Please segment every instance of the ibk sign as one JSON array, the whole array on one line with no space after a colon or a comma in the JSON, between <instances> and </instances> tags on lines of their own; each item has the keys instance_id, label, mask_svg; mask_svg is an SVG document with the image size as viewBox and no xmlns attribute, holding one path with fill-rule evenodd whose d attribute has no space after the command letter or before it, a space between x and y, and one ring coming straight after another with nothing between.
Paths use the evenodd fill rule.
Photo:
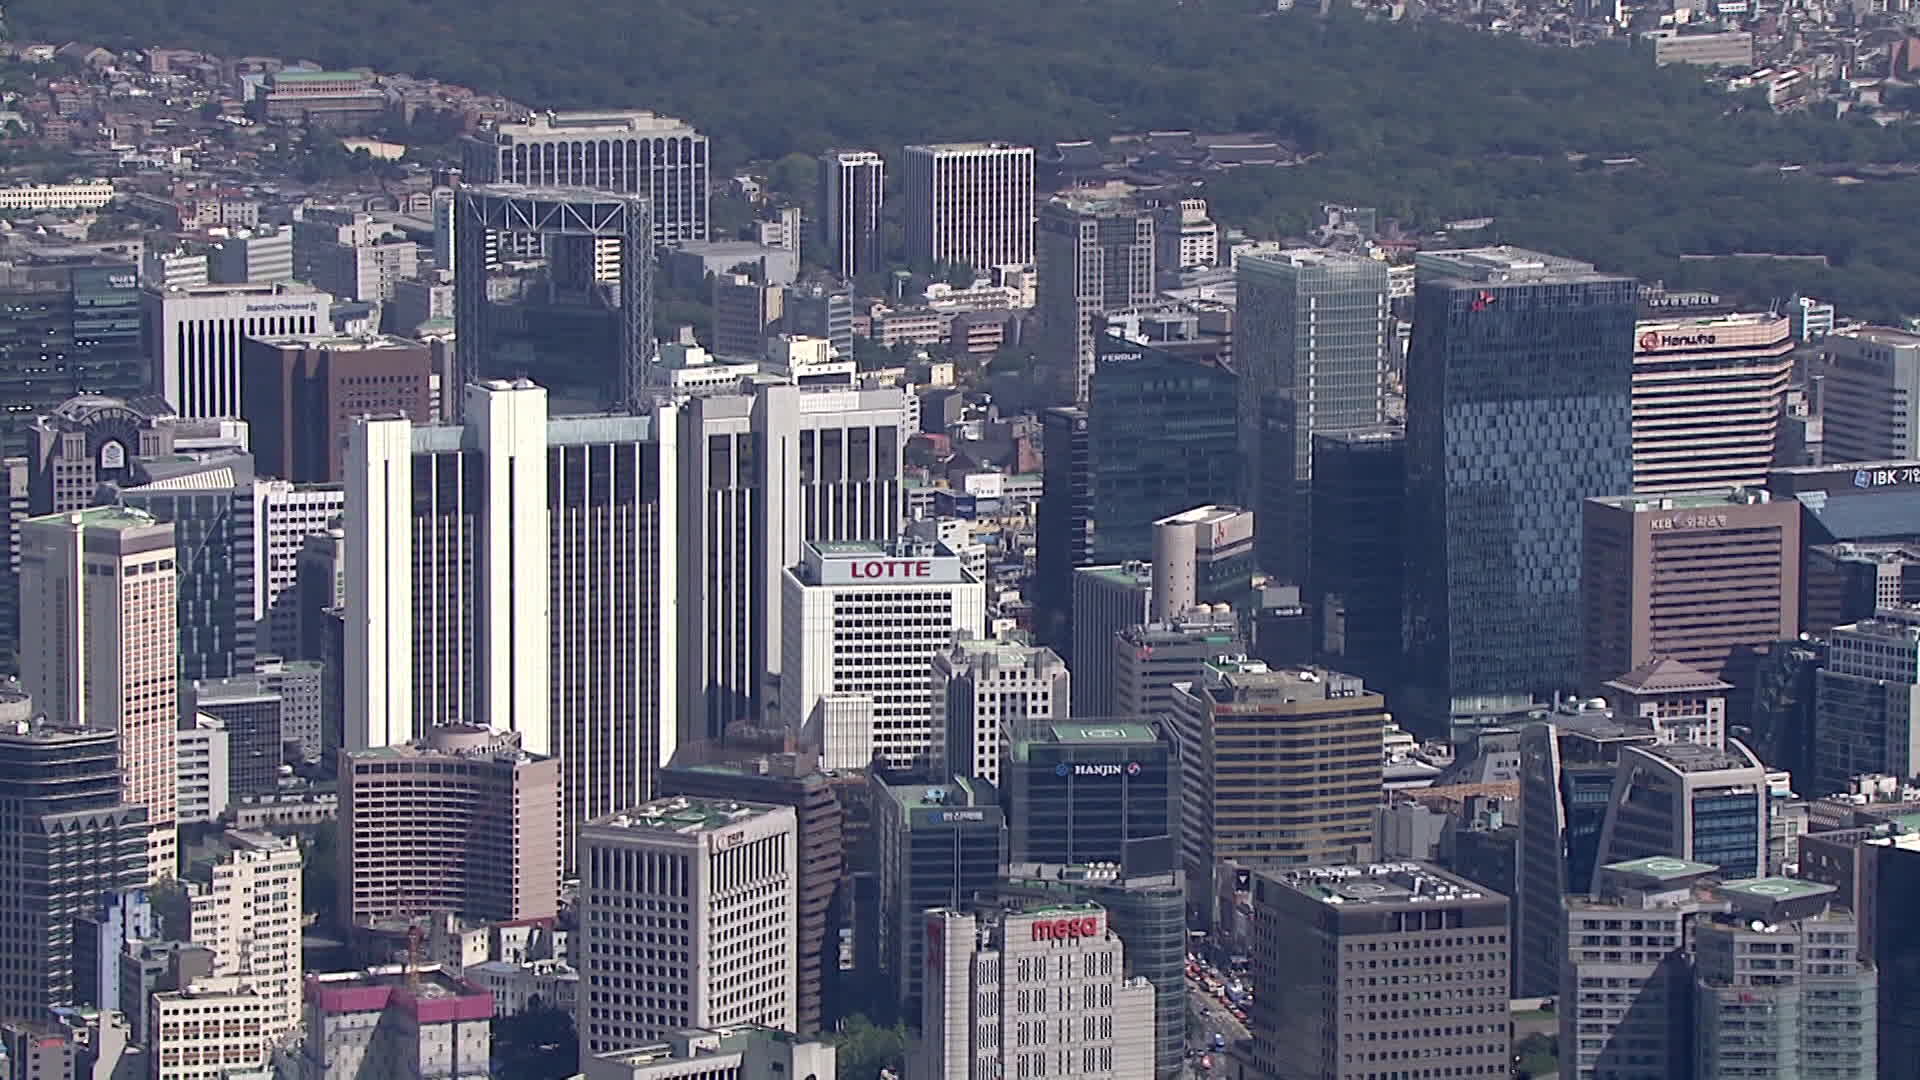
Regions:
<instances>
[{"instance_id":1,"label":"ibk sign","mask_svg":"<svg viewBox=\"0 0 1920 1080\"><path fill-rule=\"evenodd\" d=\"M957 583L963 580L960 559L956 557L904 557L854 555L850 556L823 558L820 563L820 583L829 585L864 584L889 585L942 584Z\"/></svg>"},{"instance_id":2,"label":"ibk sign","mask_svg":"<svg viewBox=\"0 0 1920 1080\"><path fill-rule=\"evenodd\" d=\"M1035 920L1032 924L1032 941L1069 941L1098 936L1101 931L1100 917L1095 916Z\"/></svg>"}]
</instances>

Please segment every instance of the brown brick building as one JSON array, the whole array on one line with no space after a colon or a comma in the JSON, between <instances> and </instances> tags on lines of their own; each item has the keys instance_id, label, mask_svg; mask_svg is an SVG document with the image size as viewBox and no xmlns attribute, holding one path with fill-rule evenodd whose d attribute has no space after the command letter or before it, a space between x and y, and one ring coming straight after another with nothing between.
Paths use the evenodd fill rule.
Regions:
<instances>
[{"instance_id":1,"label":"brown brick building","mask_svg":"<svg viewBox=\"0 0 1920 1080\"><path fill-rule=\"evenodd\" d=\"M259 473L298 483L340 482L343 478L344 436L352 416L401 413L420 425L434 420L433 363L427 344L385 335L322 337L298 336L247 339L242 348L241 408Z\"/></svg>"}]
</instances>

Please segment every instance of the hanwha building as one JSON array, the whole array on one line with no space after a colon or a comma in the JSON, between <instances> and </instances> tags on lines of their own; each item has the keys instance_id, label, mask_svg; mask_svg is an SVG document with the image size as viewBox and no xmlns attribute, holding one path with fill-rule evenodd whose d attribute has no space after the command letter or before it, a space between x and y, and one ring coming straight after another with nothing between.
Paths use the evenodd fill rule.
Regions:
<instances>
[{"instance_id":1,"label":"hanwha building","mask_svg":"<svg viewBox=\"0 0 1920 1080\"><path fill-rule=\"evenodd\" d=\"M546 189L507 185L462 187L455 196L456 335L455 384L460 385L491 378L533 378L561 398L581 400L583 412L608 403L627 408L638 403L653 348L653 276L651 211L647 199L578 189ZM465 399L456 391L446 397L457 406Z\"/></svg>"},{"instance_id":2,"label":"hanwha building","mask_svg":"<svg viewBox=\"0 0 1920 1080\"><path fill-rule=\"evenodd\" d=\"M1772 463L1792 367L1793 337L1789 318L1760 312L1644 321L1637 323L1632 382L1633 488L1637 493L1659 493L1721 488L1762 486Z\"/></svg>"}]
</instances>

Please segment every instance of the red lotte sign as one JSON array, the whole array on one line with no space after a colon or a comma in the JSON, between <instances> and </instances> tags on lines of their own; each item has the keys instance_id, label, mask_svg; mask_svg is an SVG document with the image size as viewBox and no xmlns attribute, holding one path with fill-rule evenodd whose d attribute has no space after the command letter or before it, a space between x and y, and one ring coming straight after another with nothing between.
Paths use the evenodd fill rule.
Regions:
<instances>
[{"instance_id":1,"label":"red lotte sign","mask_svg":"<svg viewBox=\"0 0 1920 1080\"><path fill-rule=\"evenodd\" d=\"M1072 940L1096 936L1100 933L1100 919L1096 916L1043 920L1032 922L1032 940L1038 941L1053 940Z\"/></svg>"},{"instance_id":2,"label":"red lotte sign","mask_svg":"<svg viewBox=\"0 0 1920 1080\"><path fill-rule=\"evenodd\" d=\"M849 561L848 566L851 578L888 580L901 579L924 579L932 577L933 561L925 559L875 559L860 561Z\"/></svg>"}]
</instances>

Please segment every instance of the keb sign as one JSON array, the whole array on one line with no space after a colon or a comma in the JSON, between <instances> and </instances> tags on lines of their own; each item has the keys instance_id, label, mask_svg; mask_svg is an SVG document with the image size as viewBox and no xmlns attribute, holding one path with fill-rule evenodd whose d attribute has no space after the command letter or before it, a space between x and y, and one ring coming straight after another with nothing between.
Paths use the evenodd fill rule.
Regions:
<instances>
[{"instance_id":1,"label":"keb sign","mask_svg":"<svg viewBox=\"0 0 1920 1080\"><path fill-rule=\"evenodd\" d=\"M1096 916L1036 920L1032 925L1032 941L1068 941L1097 936L1100 932L1100 919Z\"/></svg>"},{"instance_id":2,"label":"keb sign","mask_svg":"<svg viewBox=\"0 0 1920 1080\"><path fill-rule=\"evenodd\" d=\"M963 579L959 557L904 557L852 555L821 560L820 571L821 583L832 585L855 584L902 585L956 583Z\"/></svg>"}]
</instances>

